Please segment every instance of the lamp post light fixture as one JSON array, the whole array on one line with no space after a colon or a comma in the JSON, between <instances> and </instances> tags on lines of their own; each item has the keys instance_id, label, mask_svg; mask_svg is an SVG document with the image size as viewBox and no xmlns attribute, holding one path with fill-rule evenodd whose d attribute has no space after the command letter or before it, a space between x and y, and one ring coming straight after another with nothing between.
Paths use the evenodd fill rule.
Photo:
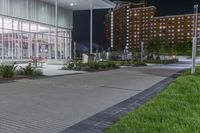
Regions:
<instances>
[{"instance_id":1,"label":"lamp post light fixture","mask_svg":"<svg viewBox=\"0 0 200 133\"><path fill-rule=\"evenodd\" d=\"M192 65L191 74L195 74L196 68L196 53L197 39L197 30L198 16L198 5L194 5L194 25L193 29L194 33L193 34L193 40L192 55Z\"/></svg>"}]
</instances>

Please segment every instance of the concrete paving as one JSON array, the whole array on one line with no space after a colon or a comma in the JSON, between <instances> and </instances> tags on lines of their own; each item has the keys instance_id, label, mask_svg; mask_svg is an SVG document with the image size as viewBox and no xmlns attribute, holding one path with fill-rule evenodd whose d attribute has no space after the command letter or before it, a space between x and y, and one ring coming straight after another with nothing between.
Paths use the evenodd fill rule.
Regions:
<instances>
[{"instance_id":1,"label":"concrete paving","mask_svg":"<svg viewBox=\"0 0 200 133\"><path fill-rule=\"evenodd\" d=\"M48 65L44 64L43 69L42 67L43 75L48 76L56 76L67 75L78 74L87 73L83 71L78 71L66 70L62 70L60 69L64 66L60 65Z\"/></svg>"},{"instance_id":2,"label":"concrete paving","mask_svg":"<svg viewBox=\"0 0 200 133\"><path fill-rule=\"evenodd\" d=\"M63 65L51 65L43 64L43 67L42 68L38 67L37 69L40 69L43 73L44 76L56 76L69 75L78 74L87 73L83 71L78 71L66 70L62 70ZM24 67L28 66L28 64L17 64L18 67Z\"/></svg>"},{"instance_id":3,"label":"concrete paving","mask_svg":"<svg viewBox=\"0 0 200 133\"><path fill-rule=\"evenodd\" d=\"M25 79L7 83L0 83L0 133L57 133L99 112L104 110L109 107L114 105L131 97L150 87L156 83L164 79L174 73L188 67L188 64L160 66L140 67L130 67L122 69L100 72L90 73L86 73L78 75L70 75L33 80L29 79Z\"/></svg>"}]
</instances>

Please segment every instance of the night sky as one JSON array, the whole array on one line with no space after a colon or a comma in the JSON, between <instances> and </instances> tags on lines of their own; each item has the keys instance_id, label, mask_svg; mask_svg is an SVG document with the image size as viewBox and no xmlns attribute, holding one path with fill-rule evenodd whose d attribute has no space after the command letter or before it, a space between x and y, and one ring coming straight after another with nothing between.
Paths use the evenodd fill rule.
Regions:
<instances>
[{"instance_id":1,"label":"night sky","mask_svg":"<svg viewBox=\"0 0 200 133\"><path fill-rule=\"evenodd\" d=\"M174 15L183 14L193 13L193 5L195 4L199 4L200 7L200 0L148 0L148 6L149 6L153 5L157 7L158 16ZM74 12L74 23L73 36L73 40L77 42L80 45L89 45L89 39L90 33L89 35L90 29L89 27L90 23L90 16L89 11L78 11ZM103 29L104 25L103 26L104 18L105 14L109 11L107 10L95 10L93 13L93 40L96 45L98 45L102 46L104 41L103 33ZM137 0L132 0L135 2L137 2ZM199 11L200 13L200 9L199 7Z\"/></svg>"}]
</instances>

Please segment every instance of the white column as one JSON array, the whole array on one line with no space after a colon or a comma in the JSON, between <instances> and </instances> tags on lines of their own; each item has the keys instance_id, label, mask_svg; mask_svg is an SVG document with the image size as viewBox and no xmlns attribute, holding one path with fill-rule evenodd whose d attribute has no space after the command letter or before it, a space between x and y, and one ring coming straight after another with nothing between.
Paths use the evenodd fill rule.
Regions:
<instances>
[{"instance_id":1,"label":"white column","mask_svg":"<svg viewBox=\"0 0 200 133\"><path fill-rule=\"evenodd\" d=\"M28 38L29 36L28 43L28 57L30 60L31 56L31 51L32 47L31 36L31 25L29 21L29 31L28 35L29 33Z\"/></svg>"},{"instance_id":2,"label":"white column","mask_svg":"<svg viewBox=\"0 0 200 133\"><path fill-rule=\"evenodd\" d=\"M94 53L93 52L93 0L90 0L90 54Z\"/></svg>"},{"instance_id":3,"label":"white column","mask_svg":"<svg viewBox=\"0 0 200 133\"><path fill-rule=\"evenodd\" d=\"M57 55L58 51L58 0L55 0L55 20L56 34L55 47L55 59L57 60L58 59Z\"/></svg>"},{"instance_id":4,"label":"white column","mask_svg":"<svg viewBox=\"0 0 200 133\"><path fill-rule=\"evenodd\" d=\"M14 24L12 19L12 40L11 51L12 51L11 54L13 60L14 58Z\"/></svg>"},{"instance_id":5,"label":"white column","mask_svg":"<svg viewBox=\"0 0 200 133\"><path fill-rule=\"evenodd\" d=\"M49 59L51 59L51 26L49 29L48 44L48 49Z\"/></svg>"},{"instance_id":6,"label":"white column","mask_svg":"<svg viewBox=\"0 0 200 133\"><path fill-rule=\"evenodd\" d=\"M4 17L2 17L2 28L3 26L2 31L2 59L4 59Z\"/></svg>"},{"instance_id":7,"label":"white column","mask_svg":"<svg viewBox=\"0 0 200 133\"><path fill-rule=\"evenodd\" d=\"M67 45L68 47L67 35L67 31L66 31L64 36L65 38L64 51L64 56L66 60L68 55L67 52L68 48Z\"/></svg>"},{"instance_id":8,"label":"white column","mask_svg":"<svg viewBox=\"0 0 200 133\"><path fill-rule=\"evenodd\" d=\"M21 54L20 52L21 56L21 59L23 59L23 38L22 25L22 21L21 24Z\"/></svg>"},{"instance_id":9,"label":"white column","mask_svg":"<svg viewBox=\"0 0 200 133\"><path fill-rule=\"evenodd\" d=\"M72 40L71 36L72 38L72 33L70 32L69 45L69 56L71 60L72 58Z\"/></svg>"},{"instance_id":10,"label":"white column","mask_svg":"<svg viewBox=\"0 0 200 133\"><path fill-rule=\"evenodd\" d=\"M17 57L17 48L16 50L17 46L16 48L17 44L16 35L18 34L14 33L14 55L16 59Z\"/></svg>"},{"instance_id":11,"label":"white column","mask_svg":"<svg viewBox=\"0 0 200 133\"><path fill-rule=\"evenodd\" d=\"M62 59L62 52L61 54L62 50L62 38L57 39L59 40L59 49L60 53L59 51L60 55L59 59Z\"/></svg>"},{"instance_id":12,"label":"white column","mask_svg":"<svg viewBox=\"0 0 200 133\"><path fill-rule=\"evenodd\" d=\"M38 32L39 32L38 28L38 24L36 24L36 56L38 59L39 55L39 49L38 36Z\"/></svg>"},{"instance_id":13,"label":"white column","mask_svg":"<svg viewBox=\"0 0 200 133\"><path fill-rule=\"evenodd\" d=\"M18 35L18 59L20 59L20 34L19 31L17 37Z\"/></svg>"},{"instance_id":14,"label":"white column","mask_svg":"<svg viewBox=\"0 0 200 133\"><path fill-rule=\"evenodd\" d=\"M8 43L8 47L7 45L8 49L7 48L8 51L7 56L8 54L7 58L10 58L11 53L10 52L10 45L11 47L10 42L10 32L8 32L7 35L7 40L6 40Z\"/></svg>"},{"instance_id":15,"label":"white column","mask_svg":"<svg viewBox=\"0 0 200 133\"><path fill-rule=\"evenodd\" d=\"M17 35L18 41L18 59L20 59L20 24L18 20L18 31Z\"/></svg>"}]
</instances>

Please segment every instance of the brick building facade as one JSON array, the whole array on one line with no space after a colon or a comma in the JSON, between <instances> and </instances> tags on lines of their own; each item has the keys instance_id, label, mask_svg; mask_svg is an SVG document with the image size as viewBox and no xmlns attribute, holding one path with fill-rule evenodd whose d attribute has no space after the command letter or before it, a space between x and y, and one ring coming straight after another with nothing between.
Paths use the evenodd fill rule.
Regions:
<instances>
[{"instance_id":1,"label":"brick building facade","mask_svg":"<svg viewBox=\"0 0 200 133\"><path fill-rule=\"evenodd\" d=\"M154 6L146 6L146 0L142 3L126 3L120 4L114 9L110 11L105 17L105 23L104 21L105 27L105 48L110 48L114 50L124 50L127 45L131 49L139 49L142 41L146 45L155 38L162 38L168 41L168 43L173 44L184 42L191 42L193 37L194 15L192 14L177 15L167 16L157 16L157 8ZM200 32L200 14L198 14L198 32Z\"/></svg>"}]
</instances>

